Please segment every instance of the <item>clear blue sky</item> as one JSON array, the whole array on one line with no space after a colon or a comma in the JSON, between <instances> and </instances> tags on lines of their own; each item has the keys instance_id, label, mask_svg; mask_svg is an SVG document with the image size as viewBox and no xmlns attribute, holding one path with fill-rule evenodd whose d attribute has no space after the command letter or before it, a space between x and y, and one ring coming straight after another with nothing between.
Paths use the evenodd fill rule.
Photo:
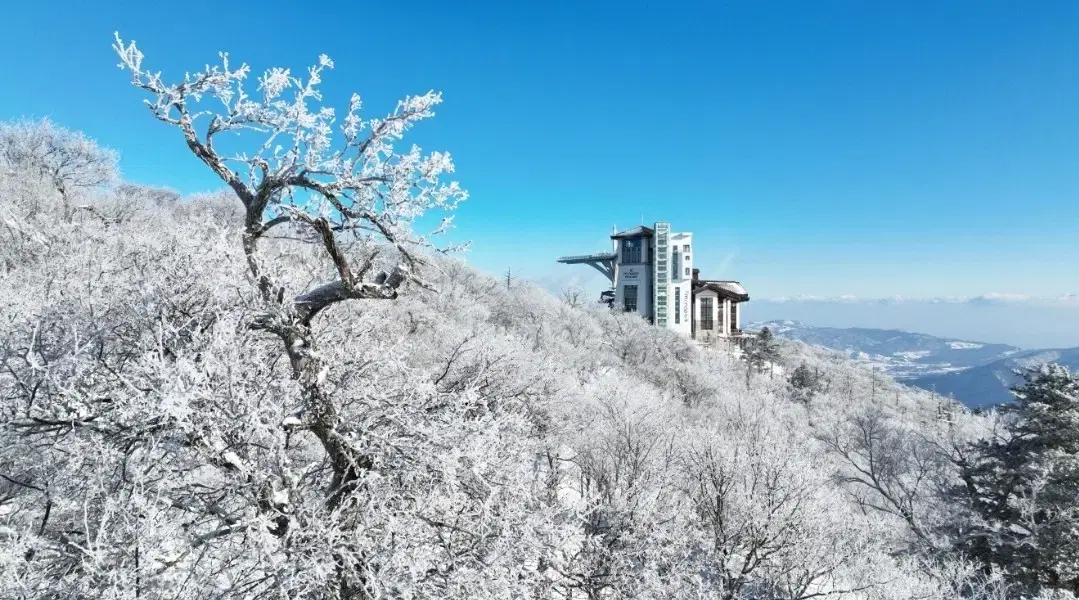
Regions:
<instances>
[{"instance_id":1,"label":"clear blue sky","mask_svg":"<svg viewBox=\"0 0 1079 600\"><path fill-rule=\"evenodd\" d=\"M741 279L755 297L796 295L929 296L997 292L1053 295L1079 291L1079 3L995 1L793 2L417 2L321 2L311 11L300 2L11 2L0 21L0 119L46 115L121 151L127 178L193 192L218 187L210 173L187 152L176 132L150 118L110 50L112 31L139 41L149 67L177 76L215 60L219 49L259 70L278 64L302 69L324 51L337 61L324 86L328 98L343 103L355 89L370 110L389 110L399 95L441 88L447 102L415 138L424 148L450 150L472 198L460 209L456 237L474 240L472 262L494 273L507 268L547 282L590 273L552 263L557 255L604 249L611 226L666 220L697 235L696 261L708 275Z\"/></svg>"}]
</instances>

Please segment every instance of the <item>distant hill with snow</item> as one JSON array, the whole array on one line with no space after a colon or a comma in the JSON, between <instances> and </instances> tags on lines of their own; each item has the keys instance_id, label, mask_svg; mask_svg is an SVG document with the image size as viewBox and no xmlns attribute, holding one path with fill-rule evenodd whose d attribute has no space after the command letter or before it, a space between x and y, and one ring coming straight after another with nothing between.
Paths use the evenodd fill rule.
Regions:
<instances>
[{"instance_id":1,"label":"distant hill with snow","mask_svg":"<svg viewBox=\"0 0 1079 600\"><path fill-rule=\"evenodd\" d=\"M972 408L976 408L1009 402L1013 398L1008 390L1020 381L1020 377L1014 372L1047 363L1059 363L1073 370L1079 369L1079 347L1066 349L1036 350L1026 351L982 365L956 372L928 375L906 382L922 388L935 391L942 395L951 396Z\"/></svg>"},{"instance_id":2,"label":"distant hill with snow","mask_svg":"<svg viewBox=\"0 0 1079 600\"><path fill-rule=\"evenodd\" d=\"M1023 349L1013 346L937 337L931 335L886 329L817 327L797 321L778 320L752 324L750 329L758 329L767 326L775 335L846 353L853 360L889 374L900 380L910 380L929 375L936 375L959 371L987 364L1019 353Z\"/></svg>"},{"instance_id":3,"label":"distant hill with snow","mask_svg":"<svg viewBox=\"0 0 1079 600\"><path fill-rule=\"evenodd\" d=\"M1050 362L1062 364L1072 369L1079 369L1079 348L1040 350L1026 350L1013 346L937 337L932 335L885 329L816 327L799 321L775 320L751 324L748 328L758 330L766 326L777 336L845 353L856 362L887 373L901 382L955 398L972 409L1005 403L1011 400L1010 390L1020 379L1015 371Z\"/></svg>"}]
</instances>

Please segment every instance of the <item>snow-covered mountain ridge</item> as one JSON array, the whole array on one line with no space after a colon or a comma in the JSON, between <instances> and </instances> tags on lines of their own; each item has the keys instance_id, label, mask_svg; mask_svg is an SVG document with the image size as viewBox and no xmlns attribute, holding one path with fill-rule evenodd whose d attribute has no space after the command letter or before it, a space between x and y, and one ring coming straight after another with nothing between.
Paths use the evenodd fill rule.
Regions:
<instances>
[{"instance_id":1,"label":"snow-covered mountain ridge","mask_svg":"<svg viewBox=\"0 0 1079 600\"><path fill-rule=\"evenodd\" d=\"M1014 371L1051 362L1060 363L1072 369L1079 368L1079 348L1025 350L1015 346L954 339L897 330L817 327L799 321L775 320L751 324L751 330L767 327L778 336L845 353L852 360L875 370L887 373L899 381L954 398L973 408L1005 403L1011 400L1009 389L1019 381Z\"/></svg>"},{"instance_id":2,"label":"snow-covered mountain ridge","mask_svg":"<svg viewBox=\"0 0 1079 600\"><path fill-rule=\"evenodd\" d=\"M775 335L846 353L853 360L876 370L885 372L900 380L908 380L920 377L955 372L978 366L1022 352L1021 348L1014 346L938 337L925 334L886 329L817 327L798 321L783 320L751 324L752 330L768 327Z\"/></svg>"},{"instance_id":3,"label":"snow-covered mountain ridge","mask_svg":"<svg viewBox=\"0 0 1079 600\"><path fill-rule=\"evenodd\" d=\"M1009 389L1021 381L1015 372L1048 363L1059 363L1074 371L1079 368L1079 348L1067 348L1065 349L1033 350L1025 351L982 365L956 372L923 376L908 382L916 386L958 399L968 406L974 408L1005 403L1012 400Z\"/></svg>"}]
</instances>

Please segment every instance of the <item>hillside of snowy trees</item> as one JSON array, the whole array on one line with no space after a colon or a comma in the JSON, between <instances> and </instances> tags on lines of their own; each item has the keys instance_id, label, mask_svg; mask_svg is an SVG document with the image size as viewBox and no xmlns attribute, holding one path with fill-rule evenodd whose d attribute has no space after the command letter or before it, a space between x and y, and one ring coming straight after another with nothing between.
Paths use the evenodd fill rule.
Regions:
<instances>
[{"instance_id":1,"label":"hillside of snowy trees","mask_svg":"<svg viewBox=\"0 0 1079 600\"><path fill-rule=\"evenodd\" d=\"M47 120L0 123L0 598L614 599L635 598L982 600L1074 598L1079 588L1079 378L1053 365L1029 372L1012 406L982 415L800 343L765 338L739 354L709 348L598 304L567 302L529 284L482 275L437 240L465 191L453 181L449 154L423 154L406 134L442 100L434 93L411 97L378 118L363 117L358 95L343 116L322 105L317 85L334 65L326 56L301 78L276 68L246 86L248 68L227 63L173 81L143 67L140 50L117 39L116 48L133 89L131 118L161 120L159 143L183 144L222 180L221 192L192 195L122 182L115 152ZM224 155L213 142L225 131L249 143L239 154Z\"/></svg>"}]
</instances>

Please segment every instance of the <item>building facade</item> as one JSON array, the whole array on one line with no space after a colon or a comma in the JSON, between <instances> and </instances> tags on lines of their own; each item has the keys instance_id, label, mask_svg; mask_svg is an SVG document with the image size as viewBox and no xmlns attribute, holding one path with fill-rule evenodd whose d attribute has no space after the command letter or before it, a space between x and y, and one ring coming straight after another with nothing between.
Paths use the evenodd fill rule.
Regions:
<instances>
[{"instance_id":1,"label":"building facade","mask_svg":"<svg viewBox=\"0 0 1079 600\"><path fill-rule=\"evenodd\" d=\"M696 269L694 275L693 313L694 321L693 338L705 342L715 342L721 339L742 336L741 321L741 304L749 300L748 294L739 282L726 280L701 280Z\"/></svg>"},{"instance_id":2,"label":"building facade","mask_svg":"<svg viewBox=\"0 0 1079 600\"><path fill-rule=\"evenodd\" d=\"M608 253L561 257L559 263L589 265L603 273L611 283L611 289L601 294L601 300L616 309L638 314L658 327L664 327L705 342L740 334L740 310L737 305L750 299L738 281L701 280L693 261L694 242L692 233L671 231L670 222L656 222L653 227L640 226L611 235L612 251Z\"/></svg>"}]
</instances>

